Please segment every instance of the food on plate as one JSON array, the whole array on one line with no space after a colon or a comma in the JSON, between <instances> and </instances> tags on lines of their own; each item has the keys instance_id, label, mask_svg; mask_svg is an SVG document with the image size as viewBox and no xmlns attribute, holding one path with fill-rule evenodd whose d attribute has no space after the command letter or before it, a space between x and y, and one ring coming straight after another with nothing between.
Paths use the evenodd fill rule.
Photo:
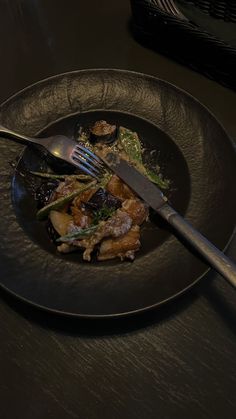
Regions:
<instances>
[{"instance_id":1,"label":"food on plate","mask_svg":"<svg viewBox=\"0 0 236 419\"><path fill-rule=\"evenodd\" d=\"M116 140L117 134L117 129L116 125L111 125L106 122L107 121L101 120L101 121L94 122L96 123L91 127L90 131L90 135L89 138L92 143L99 143L101 142L109 144Z\"/></svg>"},{"instance_id":2,"label":"food on plate","mask_svg":"<svg viewBox=\"0 0 236 419\"><path fill-rule=\"evenodd\" d=\"M90 262L95 254L98 261L102 261L117 258L124 260L134 260L136 252L141 248L141 241L140 237L143 223L149 219L149 208L121 179L106 169L101 180L97 181L84 174L60 175L53 173L30 172L32 175L42 178L42 182L35 195L39 208L37 214L38 220L46 220L50 238L55 244L59 252L66 253L78 250L82 251L84 260ZM112 125L103 120L95 122L91 127L80 127L77 140L96 153L102 150L115 152L164 190L169 188L169 182L162 177L158 169L148 167L143 161L143 148L137 133L133 132L128 128Z\"/></svg>"}]
</instances>

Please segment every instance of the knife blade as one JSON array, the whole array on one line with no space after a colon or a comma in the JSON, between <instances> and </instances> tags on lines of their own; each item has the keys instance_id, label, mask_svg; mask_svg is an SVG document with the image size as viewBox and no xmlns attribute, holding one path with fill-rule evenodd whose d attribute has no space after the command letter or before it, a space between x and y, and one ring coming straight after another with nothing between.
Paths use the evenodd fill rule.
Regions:
<instances>
[{"instance_id":1,"label":"knife blade","mask_svg":"<svg viewBox=\"0 0 236 419\"><path fill-rule=\"evenodd\" d=\"M157 211L160 208L167 202L167 198L163 194L161 190L143 175L139 171L129 164L123 159L119 157L119 155L112 152L108 152L105 156L99 156L110 169L120 178L144 200L152 208Z\"/></svg>"}]
</instances>

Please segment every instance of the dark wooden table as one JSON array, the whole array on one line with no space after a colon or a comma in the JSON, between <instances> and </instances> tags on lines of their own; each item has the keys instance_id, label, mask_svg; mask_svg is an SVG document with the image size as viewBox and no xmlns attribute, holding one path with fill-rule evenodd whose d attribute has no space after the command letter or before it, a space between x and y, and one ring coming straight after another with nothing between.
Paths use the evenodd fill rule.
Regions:
<instances>
[{"instance_id":1,"label":"dark wooden table","mask_svg":"<svg viewBox=\"0 0 236 419\"><path fill-rule=\"evenodd\" d=\"M211 273L193 289L175 302L158 311L140 317L102 323L96 322L79 322L56 318L35 311L0 292L0 419L67 419L71 418L88 419L109 418L116 419L171 419L234 419L236 415L236 352L235 321L236 293L221 277ZM26 86L38 80L57 73L83 68L108 67L131 69L151 74L167 80L190 92L211 109L224 125L231 136L236 138L236 94L197 74L137 44L129 31L130 9L128 0L37 0L0 0L0 101ZM228 251L229 256L236 258L236 239Z\"/></svg>"}]
</instances>

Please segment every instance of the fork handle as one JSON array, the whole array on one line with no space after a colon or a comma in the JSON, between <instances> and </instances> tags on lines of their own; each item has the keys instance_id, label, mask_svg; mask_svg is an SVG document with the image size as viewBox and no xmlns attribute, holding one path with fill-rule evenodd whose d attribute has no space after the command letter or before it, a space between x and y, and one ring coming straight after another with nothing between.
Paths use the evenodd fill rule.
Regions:
<instances>
[{"instance_id":1,"label":"fork handle","mask_svg":"<svg viewBox=\"0 0 236 419\"><path fill-rule=\"evenodd\" d=\"M161 207L157 211L169 224L173 226L176 231L184 238L197 250L199 254L203 256L205 260L233 286L236 287L236 266L234 262L229 259L226 255L218 249L210 242L200 233L194 229L190 223L189 223L179 214L171 207L167 204L165 204Z\"/></svg>"},{"instance_id":2,"label":"fork handle","mask_svg":"<svg viewBox=\"0 0 236 419\"><path fill-rule=\"evenodd\" d=\"M32 138L16 132L9 129L1 125L0 126L0 135L12 140L27 144L32 143L42 145L40 139Z\"/></svg>"}]
</instances>

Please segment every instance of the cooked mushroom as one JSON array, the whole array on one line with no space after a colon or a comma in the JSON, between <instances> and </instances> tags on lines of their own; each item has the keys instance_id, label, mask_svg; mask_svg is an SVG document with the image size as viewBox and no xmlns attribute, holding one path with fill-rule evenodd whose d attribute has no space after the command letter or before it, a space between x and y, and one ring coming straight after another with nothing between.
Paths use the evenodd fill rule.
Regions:
<instances>
[{"instance_id":1,"label":"cooked mushroom","mask_svg":"<svg viewBox=\"0 0 236 419\"><path fill-rule=\"evenodd\" d=\"M93 143L101 142L106 143L111 143L116 140L117 136L117 129L116 125L111 125L106 122L107 121L102 120L101 121L97 121L90 130L90 141Z\"/></svg>"},{"instance_id":2,"label":"cooked mushroom","mask_svg":"<svg viewBox=\"0 0 236 419\"><path fill-rule=\"evenodd\" d=\"M86 204L86 207L93 210L97 210L105 206L109 208L119 209L117 208L121 207L121 200L108 192L104 189L103 188L99 188L93 195Z\"/></svg>"}]
</instances>

